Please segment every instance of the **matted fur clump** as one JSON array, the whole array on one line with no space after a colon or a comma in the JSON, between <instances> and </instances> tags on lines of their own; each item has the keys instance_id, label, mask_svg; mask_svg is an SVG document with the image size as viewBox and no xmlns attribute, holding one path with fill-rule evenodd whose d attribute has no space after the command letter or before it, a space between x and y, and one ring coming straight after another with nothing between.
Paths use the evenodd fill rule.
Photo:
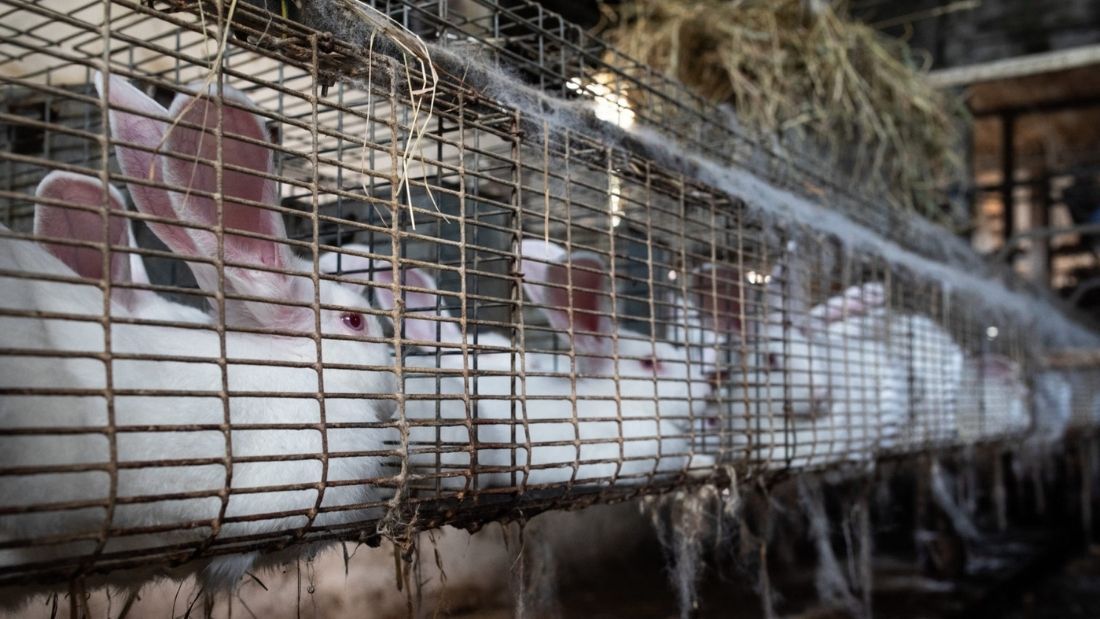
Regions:
<instances>
[{"instance_id":1,"label":"matted fur clump","mask_svg":"<svg viewBox=\"0 0 1100 619\"><path fill-rule=\"evenodd\" d=\"M621 6L618 25L610 30L610 38L619 49L678 80L712 102L732 104L742 125L764 134L777 136L792 150L806 151L805 143L813 144L828 164L845 171L878 194L888 196L893 206L915 211L953 228L963 222L945 208L944 189L961 176L958 128L966 113L957 98L931 87L904 42L886 37L865 24L848 20L825 3L802 0L639 0Z\"/></svg>"}]
</instances>

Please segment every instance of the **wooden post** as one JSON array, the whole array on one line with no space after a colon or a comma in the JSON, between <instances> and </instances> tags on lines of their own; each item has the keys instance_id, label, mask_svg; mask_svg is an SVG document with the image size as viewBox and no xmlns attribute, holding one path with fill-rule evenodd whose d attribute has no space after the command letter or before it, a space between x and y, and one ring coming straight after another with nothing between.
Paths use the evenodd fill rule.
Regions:
<instances>
[{"instance_id":1,"label":"wooden post","mask_svg":"<svg viewBox=\"0 0 1100 619\"><path fill-rule=\"evenodd\" d=\"M1011 239L1015 230L1014 196L1015 182L1015 141L1014 137L1016 117L1013 113L1007 113L1001 116L1002 128L1002 177L1003 237L1005 244ZM1011 265L1013 252L1009 251L1007 255Z\"/></svg>"}]
</instances>

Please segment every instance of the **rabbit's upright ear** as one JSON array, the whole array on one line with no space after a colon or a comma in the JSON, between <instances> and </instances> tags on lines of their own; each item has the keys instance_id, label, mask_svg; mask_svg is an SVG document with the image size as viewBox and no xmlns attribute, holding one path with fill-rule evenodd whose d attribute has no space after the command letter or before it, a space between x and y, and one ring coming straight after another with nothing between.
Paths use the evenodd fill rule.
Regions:
<instances>
[{"instance_id":1,"label":"rabbit's upright ear","mask_svg":"<svg viewBox=\"0 0 1100 619\"><path fill-rule=\"evenodd\" d=\"M161 185L164 181L161 166L166 132L169 126L167 110L118 75L111 75L106 82L98 71L94 76L95 89L102 95L106 89L109 108L110 134L114 143L114 151L122 173L132 179L127 186L136 208L143 213L168 220L178 219L168 192L162 188L145 184ZM148 226L173 252L185 256L202 256L187 228L174 225L149 221Z\"/></svg>"},{"instance_id":2,"label":"rabbit's upright ear","mask_svg":"<svg viewBox=\"0 0 1100 619\"><path fill-rule=\"evenodd\" d=\"M404 286L424 289L426 290L404 290L404 335L411 339L425 341L435 341L459 345L464 341L460 329L455 323L413 318L418 315L450 316L449 312L442 309L442 301L439 295L428 291L438 290L437 283L429 274L418 268L403 269ZM392 290L393 270L381 270L375 273L372 279L383 286L374 287L374 295L381 309L390 310L394 307L394 299ZM389 269L388 263L381 268Z\"/></svg>"},{"instance_id":3,"label":"rabbit's upright ear","mask_svg":"<svg viewBox=\"0 0 1100 619\"><path fill-rule=\"evenodd\" d=\"M846 318L866 315L876 308L884 307L886 303L886 293L885 288L880 282L869 282L869 283L852 286L843 291L843 293L832 298L810 310L811 317L822 325L827 325Z\"/></svg>"},{"instance_id":4,"label":"rabbit's upright ear","mask_svg":"<svg viewBox=\"0 0 1100 619\"><path fill-rule=\"evenodd\" d=\"M34 218L34 233L39 236L90 242L102 245L129 246L129 225L125 218L113 215L109 216L105 239L102 215L94 210L80 210L60 204L97 209L107 203L112 211L125 211L124 200L117 190L94 177L59 170L49 173L39 184L35 193L37 200ZM96 248L47 243L46 249L81 276L93 279L104 279L102 253ZM110 280L115 283L131 283L130 255L124 252L112 251L110 257ZM132 311L136 297L134 289L120 288L114 291L113 299Z\"/></svg>"},{"instance_id":5,"label":"rabbit's upright ear","mask_svg":"<svg viewBox=\"0 0 1100 619\"><path fill-rule=\"evenodd\" d=\"M573 344L577 354L586 356L584 361L593 370L602 365L612 362L613 341L610 336L614 330L609 292L612 283L608 279L606 265L600 257L588 252L578 252L568 255L558 246L537 240L528 240L521 244L521 271L524 277L524 289L533 302L537 304L552 326L563 335L573 332Z\"/></svg>"},{"instance_id":6,"label":"rabbit's upright ear","mask_svg":"<svg viewBox=\"0 0 1100 619\"><path fill-rule=\"evenodd\" d=\"M178 95L168 113L181 122L168 132L165 156L160 159L165 180L172 188L170 195L173 208L180 220L210 229L187 228L187 233L201 256L218 257L217 237L212 230L221 225L224 231L222 241L225 287L235 293L282 301L311 302L314 296L312 283L306 276L287 273L286 269L301 266L286 242L286 230L281 213L263 207L277 205L277 190L272 153L264 123L253 111L252 102L242 93L225 84L219 105L211 89L196 97ZM294 323L312 313L308 308L249 301L228 301L227 307L239 321L262 325ZM209 265L191 265L201 289L215 292L218 287L217 271Z\"/></svg>"},{"instance_id":7,"label":"rabbit's upright ear","mask_svg":"<svg viewBox=\"0 0 1100 619\"><path fill-rule=\"evenodd\" d=\"M797 254L797 244L793 241L789 241L773 266L770 276L765 281L765 296L769 322L791 327L805 334L809 331L810 323L809 308L807 302L808 291L805 284L803 270L806 266L805 262L792 264Z\"/></svg>"},{"instance_id":8,"label":"rabbit's upright ear","mask_svg":"<svg viewBox=\"0 0 1100 619\"><path fill-rule=\"evenodd\" d=\"M670 307L669 324L665 337L677 346L685 347L691 352L698 351L698 360L708 367L713 366L717 359L717 347L724 344L725 334L718 333L716 329L710 327L710 322L702 316L703 310L677 292L671 292L667 301Z\"/></svg>"},{"instance_id":9,"label":"rabbit's upright ear","mask_svg":"<svg viewBox=\"0 0 1100 619\"><path fill-rule=\"evenodd\" d=\"M543 284L549 280L549 273L552 266L563 263L566 259L567 253L564 248L548 241L533 239L526 239L519 244L517 250L520 262L519 271L522 275L522 282L524 290L529 298L536 303L546 304L547 292Z\"/></svg>"},{"instance_id":10,"label":"rabbit's upright ear","mask_svg":"<svg viewBox=\"0 0 1100 619\"><path fill-rule=\"evenodd\" d=\"M225 231L225 260L250 263L271 268L281 268L292 253L282 242L287 237L281 214L261 207L277 205L277 187L274 178L274 164L267 131L262 119L253 112L254 106L242 92L223 84L220 105L216 98L215 85L196 97L177 95L169 110L169 116L181 122L168 132L165 149L171 154L161 159L165 181L174 189L170 195L174 209L182 220L213 227L221 223ZM215 235L211 232L191 231L204 255L216 255ZM215 195L224 197L220 221ZM220 187L218 181L219 169L222 177Z\"/></svg>"},{"instance_id":11,"label":"rabbit's upright ear","mask_svg":"<svg viewBox=\"0 0 1100 619\"><path fill-rule=\"evenodd\" d=\"M263 123L251 112L252 104L243 94L225 85L221 113L207 92L198 98L179 94L168 111L120 77L113 75L106 82L97 72L94 85L108 97L111 132L119 165L124 175L134 180L127 184L138 211L157 217L212 228L219 223L215 194L224 196L221 221L227 231L224 240L225 260L285 269L291 254L287 247L272 240L286 238L281 216L246 203L275 204L272 157ZM216 234L210 230L149 220L149 227L173 252L183 257L215 257L218 253ZM257 285L287 288L287 281L283 275L255 272L244 278L226 269L227 284L234 287L239 282L254 293ZM201 288L208 291L218 290L217 273L211 265L190 263ZM222 154L222 187L217 184L218 150ZM269 238L253 238L230 233L238 230ZM219 140L214 131L220 126L224 136ZM167 185L167 189L144 184Z\"/></svg>"}]
</instances>

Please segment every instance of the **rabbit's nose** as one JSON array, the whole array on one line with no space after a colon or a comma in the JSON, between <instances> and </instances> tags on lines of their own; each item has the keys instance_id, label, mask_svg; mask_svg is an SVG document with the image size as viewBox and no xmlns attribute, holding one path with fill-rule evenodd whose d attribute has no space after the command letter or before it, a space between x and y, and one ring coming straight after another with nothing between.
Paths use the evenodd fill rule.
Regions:
<instances>
[{"instance_id":1,"label":"rabbit's nose","mask_svg":"<svg viewBox=\"0 0 1100 619\"><path fill-rule=\"evenodd\" d=\"M725 370L715 370L704 374L705 378L712 388L719 389L726 381L729 373Z\"/></svg>"}]
</instances>

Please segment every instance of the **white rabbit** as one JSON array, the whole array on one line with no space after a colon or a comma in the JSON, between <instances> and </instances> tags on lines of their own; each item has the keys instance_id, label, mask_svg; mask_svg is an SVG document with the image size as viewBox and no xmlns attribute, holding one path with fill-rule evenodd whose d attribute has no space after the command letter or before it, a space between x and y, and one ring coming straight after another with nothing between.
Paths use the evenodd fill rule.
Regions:
<instances>
[{"instance_id":1,"label":"white rabbit","mask_svg":"<svg viewBox=\"0 0 1100 619\"><path fill-rule=\"evenodd\" d=\"M91 542L19 548L4 553L4 565L91 552L100 530L149 527L137 535L112 535L103 552L195 542L213 536L216 547L232 548L234 538L283 531L289 534L305 526L348 527L379 514L361 507L385 495L371 480L383 478L384 429L370 426L393 415L395 386L386 345L377 342L383 331L360 294L325 279L316 293L309 278L281 272L310 270L286 245L281 215L237 201L262 197L274 204L273 164L264 129L244 96L228 88L222 120L224 162L245 171L225 172L223 218L227 227L254 236L226 233L223 238L225 261L266 266L279 272L226 265L223 276L227 313L240 328L271 330L277 333L227 330L224 335L205 329L157 334L112 329L111 351L154 356L185 349L188 358L170 361L127 356L111 359L115 435L103 435L109 409L101 392L107 385L105 366L97 359L54 359L48 383L20 386L92 390L92 397L3 396L4 426L63 426L90 429L87 434L4 436L0 462L4 468L78 464L92 469L75 473L51 472L5 480L2 501L4 506L92 500L88 507L5 517L0 522L0 534L7 541L53 535L84 534ZM112 134L122 170L140 182L151 170L188 191L170 194L170 200L148 199L151 188L130 182L138 209L147 214L209 226L216 224L214 175L208 164L165 156L154 158L130 145L157 147L167 126L165 110L118 78L111 78L110 104L150 114L152 119L112 109ZM105 303L98 287L72 286L60 296L50 282L5 278L4 298L18 298L36 309L60 307L71 313L102 315ZM104 352L105 337L85 329L76 335L44 318L25 331L38 335L47 350ZM209 260L217 256L213 233L158 222L150 227L174 252ZM76 276L39 246L6 239L3 247L13 270ZM256 552L205 559L204 583L211 588L231 587L257 559ZM177 126L165 141L167 153L211 161L216 138ZM209 99L180 96L172 107L200 126L212 127L220 119ZM211 293L220 284L212 265L195 266L200 283ZM113 488L108 475L112 436L120 469ZM124 497L106 522L103 505L111 496ZM124 307L113 307L112 316L121 319L132 316ZM180 425L200 424L196 429L174 431ZM309 306L319 300L320 317Z\"/></svg>"},{"instance_id":2,"label":"white rabbit","mask_svg":"<svg viewBox=\"0 0 1100 619\"><path fill-rule=\"evenodd\" d=\"M528 371L542 373L527 380L552 389L546 395L555 395L567 386L544 375L548 372L568 370L570 361L565 354L514 352L510 338L493 332L464 333L449 312L441 308L436 281L420 268L403 268L403 332L408 341L406 346L423 352L406 355L405 392L412 397L405 404L405 416L416 423L409 430L410 461L419 471L439 472L441 485L455 490L466 485L466 477L458 474L470 467L472 463L469 419L512 420L511 406L506 399L521 392L521 378ZM322 268L329 272L339 271L366 277L374 282L373 293L380 308L389 311L394 308L392 264L384 260L374 261L360 254L372 254L370 246L351 244L341 247L357 253L340 254L328 253L321 256ZM478 451L481 465L499 466L503 445L492 450ZM512 485L510 476L486 474L479 477L481 485ZM497 428L482 428L480 435L486 436L502 434ZM459 373L468 368L468 375Z\"/></svg>"},{"instance_id":3,"label":"white rabbit","mask_svg":"<svg viewBox=\"0 0 1100 619\"><path fill-rule=\"evenodd\" d=\"M720 386L724 378L740 368L744 344L739 337L730 337L740 333L742 322L742 277L740 271L728 265L706 263L689 272L684 285L685 289L670 292L668 303L671 309L667 334L668 341L687 348L693 362L701 364L701 371ZM721 408L717 402L712 402L706 414L695 420L693 443L706 453L714 453L720 459L726 459L731 442L727 427L720 423ZM728 397L728 393L719 389L718 395Z\"/></svg>"},{"instance_id":4,"label":"white rabbit","mask_svg":"<svg viewBox=\"0 0 1100 619\"><path fill-rule=\"evenodd\" d=\"M668 340L687 346L709 372L724 357L722 365L728 366L738 364L737 347L731 345L728 334L740 332L742 315L741 306L742 285L740 271L729 266L706 263L689 272L685 290L670 293L668 303L671 308L669 321ZM681 293L690 295L690 300Z\"/></svg>"},{"instance_id":5,"label":"white rabbit","mask_svg":"<svg viewBox=\"0 0 1100 619\"><path fill-rule=\"evenodd\" d=\"M610 285L602 259L586 254L568 255L560 246L530 239L519 244L525 292L560 333L574 327L575 374L569 354L526 354L527 365L513 373L511 353L482 353L492 371L467 385L462 378L408 380L406 390L417 397L406 402L406 414L412 421L410 459L422 469L439 468L444 488L457 489L472 483L462 472L473 469L480 487L525 487L572 482L578 484L609 483L644 483L656 476L704 470L714 462L709 457L693 454L689 443L691 422L702 412L711 388L698 363L690 367L685 350L617 327L612 320L606 291ZM405 318L405 333L424 331L422 339L434 340L435 321ZM434 307L434 294L411 300L405 293L408 306ZM425 274L411 271L421 288L432 289L435 285ZM439 339L460 339L460 334L452 330ZM571 277L574 288L571 301L565 288Z\"/></svg>"},{"instance_id":6,"label":"white rabbit","mask_svg":"<svg viewBox=\"0 0 1100 619\"><path fill-rule=\"evenodd\" d=\"M1028 411L1028 392L1019 364L1011 358L997 354L982 354L976 357L968 357L964 365L962 384L963 393L967 395L963 400L958 417L958 433L961 440L968 442L993 439L1021 433L1027 430L1031 423Z\"/></svg>"},{"instance_id":7,"label":"white rabbit","mask_svg":"<svg viewBox=\"0 0 1100 619\"><path fill-rule=\"evenodd\" d=\"M106 197L110 210L125 212L125 202L118 190L91 176L58 170L46 175L37 187L34 229L35 235L41 238L66 238L70 240L104 244L101 214L94 211L69 208L63 205L101 208ZM149 290L128 286L134 284L150 285L140 254L114 251L110 258L111 282L124 285L112 289L112 302L145 319L153 321L172 321L202 324L212 323L212 317L197 308L173 302ZM99 250L86 247L46 243L46 248L81 276L93 279L103 279L102 262ZM110 216L108 231L110 245L137 247L127 218Z\"/></svg>"},{"instance_id":8,"label":"white rabbit","mask_svg":"<svg viewBox=\"0 0 1100 619\"><path fill-rule=\"evenodd\" d=\"M410 354L406 361L418 367L437 367L454 370L470 369L504 371L512 371L514 356L516 367L520 366L521 354L512 352L515 348L510 338L499 333L487 331L470 332L464 337L458 320L448 311L442 310L438 292L438 287L434 278L420 268L403 268L404 323L404 332L410 346L428 354ZM342 250L350 250L357 253L346 253L325 252L319 259L322 272L347 274L372 281L376 284L371 288L379 309L392 312L394 306L392 286L393 274L391 262L384 260L374 261L360 254L372 254L372 247L354 243L342 246ZM534 359L549 356L541 353L525 353L526 361L529 366ZM462 355L464 347L468 352L469 357L465 362Z\"/></svg>"},{"instance_id":9,"label":"white rabbit","mask_svg":"<svg viewBox=\"0 0 1100 619\"><path fill-rule=\"evenodd\" d=\"M916 447L954 441L957 428L956 415L963 374L964 351L951 335L932 319L925 315L893 310L886 307L886 290L880 282L870 282L850 288L811 311L816 329L824 322L834 325L832 330L841 329L843 336L877 340L886 343L891 358L905 373L910 389L910 411L904 443Z\"/></svg>"},{"instance_id":10,"label":"white rabbit","mask_svg":"<svg viewBox=\"0 0 1100 619\"><path fill-rule=\"evenodd\" d=\"M309 305L319 302L321 333L338 337L323 337L321 353L326 364L323 375L327 422L362 423L365 402L380 421L391 417L397 405L392 399L363 399L364 394L392 394L396 391L392 372L378 370L392 364L388 346L363 340L380 338L380 326L356 288L322 278L316 291L309 277L314 265L294 255L287 245L283 218L275 211L248 205L245 201L276 206L278 193L266 126L244 94L224 85L221 118L224 205L222 211L224 261L302 273L301 277L227 265L224 270L226 292L261 297L270 301L258 302L225 298L226 326L312 333L317 319ZM167 191L171 208L164 215L208 226L217 225L217 204L207 196L217 193L217 172L209 163L218 157L218 141L212 131L218 121L217 106L207 97L176 96L167 115L206 128L206 132L178 125L168 132L164 148L173 156L158 156L162 178L172 187L186 187L188 191ZM379 457L361 455L368 444L377 449L397 435L393 429L350 428L326 430L330 450L349 454L330 459L329 471L336 470L343 481L378 477ZM178 256L193 253L209 258L217 255L216 237L210 232L149 222L150 228ZM140 146L155 147L160 139L150 139L146 129L150 120L112 110L112 129L117 139L132 139ZM111 101L157 116L165 116L162 108L120 79L112 80ZM151 153L115 147L122 171L143 171ZM201 288L213 294L218 288L218 274L212 266L197 262L188 262ZM165 202L147 186L134 203L147 215L161 214ZM364 489L361 484L327 489L325 497L344 502L359 502ZM366 517L353 511L328 513L321 520L348 522ZM266 338L275 348L284 344L281 337ZM281 431L268 432L281 440ZM268 358L280 358L273 350ZM227 346L228 355L238 354ZM279 376L274 370L268 380Z\"/></svg>"},{"instance_id":11,"label":"white rabbit","mask_svg":"<svg viewBox=\"0 0 1100 619\"><path fill-rule=\"evenodd\" d=\"M746 456L768 468L805 467L844 462L868 463L880 450L894 447L909 404L908 386L901 368L891 359L886 345L874 338L862 337L849 323L826 310L830 302L811 310L802 309L802 288L792 274L788 287L793 291L786 305L780 291L784 279L782 266L778 266L765 286L767 316L759 323L750 324L750 350L745 357L746 371L734 368L717 398L719 422L727 427L740 451L732 456ZM809 326L817 319L817 332Z\"/></svg>"}]
</instances>

